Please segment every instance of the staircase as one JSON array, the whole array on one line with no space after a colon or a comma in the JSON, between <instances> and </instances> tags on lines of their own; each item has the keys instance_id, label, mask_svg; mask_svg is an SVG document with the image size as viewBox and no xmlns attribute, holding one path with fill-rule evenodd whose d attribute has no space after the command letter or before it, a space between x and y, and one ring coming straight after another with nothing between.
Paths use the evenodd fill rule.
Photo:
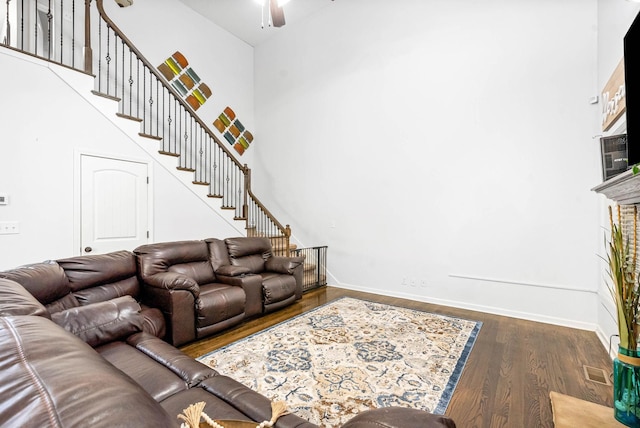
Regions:
<instances>
[{"instance_id":1,"label":"staircase","mask_svg":"<svg viewBox=\"0 0 640 428\"><path fill-rule=\"evenodd\" d=\"M0 5L0 46L62 65L68 81L73 81L78 72L94 76L94 89L83 96L102 111L110 111L112 102L117 109L112 120L152 157L166 167L181 182L189 181L196 194L208 200L219 200L221 209L231 214L229 221L242 222L247 236L270 237L274 255L304 256L303 290L307 291L327 284L326 263L327 247L298 248L290 242L291 232L289 225L283 226L258 199L251 190L251 170L237 161L227 148L199 117L194 110L155 67L146 59L106 14L102 0L80 2L85 7L76 6L76 0L9 0ZM185 174L193 175L189 180L185 180Z\"/></svg>"},{"instance_id":2,"label":"staircase","mask_svg":"<svg viewBox=\"0 0 640 428\"><path fill-rule=\"evenodd\" d=\"M0 46L26 53L96 77L93 95L117 102L118 110L115 114L119 120L137 125L139 130L134 140L146 150L149 146L144 141L157 145L157 154L177 163L174 174L178 177L186 172L193 174L192 185L206 189L206 198L219 200L221 209L230 212L234 221L242 222L247 236L261 236L271 238L275 254L289 255L294 248L290 242L291 231L289 225L283 226L255 196L251 188L251 170L237 160L183 98L165 79L108 17L103 6L103 0L96 0L93 7L90 0L82 2L84 7L79 7L74 0L45 1L31 0L8 0L0 9Z\"/></svg>"}]
</instances>

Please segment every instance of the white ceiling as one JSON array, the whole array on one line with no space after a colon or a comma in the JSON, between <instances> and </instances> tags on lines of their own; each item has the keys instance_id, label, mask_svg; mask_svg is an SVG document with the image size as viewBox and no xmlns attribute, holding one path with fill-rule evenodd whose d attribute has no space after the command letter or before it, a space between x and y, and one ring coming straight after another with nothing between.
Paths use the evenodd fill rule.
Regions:
<instances>
[{"instance_id":1,"label":"white ceiling","mask_svg":"<svg viewBox=\"0 0 640 428\"><path fill-rule=\"evenodd\" d=\"M268 25L268 17L265 15L265 25L262 29L262 8L258 0L179 0L184 4L252 46L256 46L278 32L283 32L295 25L299 25L309 15L332 4L332 0L292 0L283 6L286 25L278 28ZM268 4L265 8L266 13L268 9Z\"/></svg>"}]
</instances>

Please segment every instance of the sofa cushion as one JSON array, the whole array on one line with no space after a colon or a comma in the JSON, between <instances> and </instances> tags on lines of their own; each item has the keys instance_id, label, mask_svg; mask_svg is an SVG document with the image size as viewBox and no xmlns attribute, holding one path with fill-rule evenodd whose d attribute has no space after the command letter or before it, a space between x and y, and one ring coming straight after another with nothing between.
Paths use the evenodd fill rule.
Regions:
<instances>
[{"instance_id":1,"label":"sofa cushion","mask_svg":"<svg viewBox=\"0 0 640 428\"><path fill-rule=\"evenodd\" d=\"M265 260L271 256L272 252L272 248L270 240L264 237L239 237L235 238L229 238L225 239L230 259L243 257L249 255L253 255L258 254Z\"/></svg>"},{"instance_id":2,"label":"sofa cushion","mask_svg":"<svg viewBox=\"0 0 640 428\"><path fill-rule=\"evenodd\" d=\"M289 298L295 294L296 282L293 276L289 275L269 275L269 277L263 279L263 293L265 306L282 301Z\"/></svg>"},{"instance_id":3,"label":"sofa cushion","mask_svg":"<svg viewBox=\"0 0 640 428\"><path fill-rule=\"evenodd\" d=\"M199 298L197 305L197 326L201 328L213 325L244 313L244 309L246 296L244 290L240 287L214 283L202 285Z\"/></svg>"},{"instance_id":4,"label":"sofa cushion","mask_svg":"<svg viewBox=\"0 0 640 428\"><path fill-rule=\"evenodd\" d=\"M162 243L150 244L137 247L134 251L137 257L138 268L140 277L144 280L149 277L164 272L174 272L183 274L195 280L198 284L203 283L214 282L215 278L211 264L209 262L209 251L206 241L176 241Z\"/></svg>"},{"instance_id":5,"label":"sofa cushion","mask_svg":"<svg viewBox=\"0 0 640 428\"><path fill-rule=\"evenodd\" d=\"M225 239L229 254L229 258L232 265L248 268L251 273L258 274L265 270L265 261L271 257L271 244L269 238L255 237L242 237L240 238L231 238Z\"/></svg>"},{"instance_id":6,"label":"sofa cushion","mask_svg":"<svg viewBox=\"0 0 640 428\"><path fill-rule=\"evenodd\" d=\"M94 428L119 426L152 427L166 427L174 423L175 415L169 416L156 401L130 378L107 362L88 345L47 319L33 316L0 317L0 371L3 375L0 379L0 426L44 426L65 427L88 426Z\"/></svg>"},{"instance_id":7,"label":"sofa cushion","mask_svg":"<svg viewBox=\"0 0 640 428\"><path fill-rule=\"evenodd\" d=\"M208 247L209 255L209 259L212 266L215 272L220 266L228 265L230 264L229 260L229 256L226 244L224 240L213 238L204 239Z\"/></svg>"},{"instance_id":8,"label":"sofa cushion","mask_svg":"<svg viewBox=\"0 0 640 428\"><path fill-rule=\"evenodd\" d=\"M76 335L93 347L116 340L136 332L142 331L143 325L143 318L140 312L140 305L130 296L124 296L119 298L69 309L52 314L52 320L71 333Z\"/></svg>"},{"instance_id":9,"label":"sofa cushion","mask_svg":"<svg viewBox=\"0 0 640 428\"><path fill-rule=\"evenodd\" d=\"M4 278L0 278L0 316L19 315L30 315L43 316L49 318L50 314L42 304L22 286L17 282Z\"/></svg>"},{"instance_id":10,"label":"sofa cushion","mask_svg":"<svg viewBox=\"0 0 640 428\"><path fill-rule=\"evenodd\" d=\"M51 303L68 296L71 290L68 279L64 271L60 265L54 261L45 261L45 262L26 265L7 271L0 273L0 277L10 279L19 283L40 302L45 306ZM69 301L69 305L73 305L73 301Z\"/></svg>"},{"instance_id":11,"label":"sofa cushion","mask_svg":"<svg viewBox=\"0 0 640 428\"><path fill-rule=\"evenodd\" d=\"M215 281L215 276L211 265L208 260L203 261L194 261L171 265L168 269L168 271L183 275L192 279L200 285Z\"/></svg>"},{"instance_id":12,"label":"sofa cushion","mask_svg":"<svg viewBox=\"0 0 640 428\"><path fill-rule=\"evenodd\" d=\"M135 256L129 251L124 250L107 254L93 255L86 255L56 260L57 262L64 270L69 282L71 290L75 292L87 288L107 284L116 283L129 278L136 277L136 269Z\"/></svg>"},{"instance_id":13,"label":"sofa cushion","mask_svg":"<svg viewBox=\"0 0 640 428\"><path fill-rule=\"evenodd\" d=\"M187 383L165 366L151 359L142 352L122 341L117 341L105 344L96 348L100 355L120 370L130 377L158 402L188 388Z\"/></svg>"}]
</instances>

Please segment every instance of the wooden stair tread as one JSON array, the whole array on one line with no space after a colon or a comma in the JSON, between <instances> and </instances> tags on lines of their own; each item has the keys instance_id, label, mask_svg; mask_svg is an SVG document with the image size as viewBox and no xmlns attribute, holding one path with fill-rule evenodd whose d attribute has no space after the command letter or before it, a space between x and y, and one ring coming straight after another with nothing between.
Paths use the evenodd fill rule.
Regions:
<instances>
[{"instance_id":1,"label":"wooden stair tread","mask_svg":"<svg viewBox=\"0 0 640 428\"><path fill-rule=\"evenodd\" d=\"M164 150L159 150L158 153L164 155L175 157L179 157L180 155L181 154L171 152L163 151Z\"/></svg>"},{"instance_id":2,"label":"wooden stair tread","mask_svg":"<svg viewBox=\"0 0 640 428\"><path fill-rule=\"evenodd\" d=\"M160 141L164 138L158 136L144 133L141 132L137 134L142 137L151 139L159 141Z\"/></svg>"},{"instance_id":3,"label":"wooden stair tread","mask_svg":"<svg viewBox=\"0 0 640 428\"><path fill-rule=\"evenodd\" d=\"M192 168L190 168L178 166L179 167L176 167L177 170L189 172L195 172L196 170Z\"/></svg>"},{"instance_id":4,"label":"wooden stair tread","mask_svg":"<svg viewBox=\"0 0 640 428\"><path fill-rule=\"evenodd\" d=\"M136 117L120 113L119 112L115 115L121 118L137 122L142 122L143 120L143 119Z\"/></svg>"},{"instance_id":5,"label":"wooden stair tread","mask_svg":"<svg viewBox=\"0 0 640 428\"><path fill-rule=\"evenodd\" d=\"M121 98L107 94L94 90L92 90L91 93L97 96L119 102L121 101Z\"/></svg>"}]
</instances>

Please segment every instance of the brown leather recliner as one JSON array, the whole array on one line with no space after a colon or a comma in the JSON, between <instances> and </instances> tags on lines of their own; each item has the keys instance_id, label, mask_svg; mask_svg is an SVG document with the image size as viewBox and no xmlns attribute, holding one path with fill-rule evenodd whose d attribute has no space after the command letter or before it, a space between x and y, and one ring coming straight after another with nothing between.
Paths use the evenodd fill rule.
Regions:
<instances>
[{"instance_id":1,"label":"brown leather recliner","mask_svg":"<svg viewBox=\"0 0 640 428\"><path fill-rule=\"evenodd\" d=\"M251 274L259 275L261 279L263 312L271 312L291 304L302 297L302 281L304 257L286 257L273 255L271 242L268 238L260 237L238 237L225 239L231 266L246 267Z\"/></svg>"},{"instance_id":2,"label":"brown leather recliner","mask_svg":"<svg viewBox=\"0 0 640 428\"><path fill-rule=\"evenodd\" d=\"M161 308L167 321L167 340L176 346L211 335L239 323L244 319L281 308L302 297L303 257L273 257L269 238L240 237L223 240L211 238L205 240L177 241L144 245L135 249L140 279L145 289L145 297L153 307Z\"/></svg>"},{"instance_id":3,"label":"brown leather recliner","mask_svg":"<svg viewBox=\"0 0 640 428\"><path fill-rule=\"evenodd\" d=\"M144 285L146 298L155 306L164 312L167 323L167 333L166 340L177 346L210 335L239 323L245 318L246 293L240 280L227 281L225 276L216 277L213 266L220 266L223 262L218 257L226 258L226 249L222 241L213 239L208 240L179 241L144 245L133 250L137 257L139 276ZM228 270L229 277L239 273ZM245 269L234 269L239 272Z\"/></svg>"}]
</instances>

